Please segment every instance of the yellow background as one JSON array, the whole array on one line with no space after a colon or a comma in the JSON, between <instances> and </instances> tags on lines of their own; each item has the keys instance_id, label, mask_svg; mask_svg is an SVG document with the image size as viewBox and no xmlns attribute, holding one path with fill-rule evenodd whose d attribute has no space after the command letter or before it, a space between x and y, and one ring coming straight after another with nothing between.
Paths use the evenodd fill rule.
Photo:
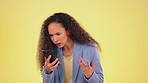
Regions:
<instances>
[{"instance_id":1,"label":"yellow background","mask_svg":"<svg viewBox=\"0 0 148 83\"><path fill-rule=\"evenodd\" d=\"M104 71L105 83L148 83L148 1L146 0L86 0L72 0L74 1L66 0L0 0L0 83L42 83L42 79L39 72L39 69L37 68L36 57L37 46L40 28L44 20L55 12L67 12L77 20L94 38L100 42L102 48L101 59L102 66Z\"/></svg>"}]
</instances>

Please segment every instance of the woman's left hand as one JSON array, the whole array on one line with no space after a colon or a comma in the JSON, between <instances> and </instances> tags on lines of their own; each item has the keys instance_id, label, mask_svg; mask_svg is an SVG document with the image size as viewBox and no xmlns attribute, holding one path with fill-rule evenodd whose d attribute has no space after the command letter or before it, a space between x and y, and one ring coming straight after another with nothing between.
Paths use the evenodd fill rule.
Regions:
<instances>
[{"instance_id":1,"label":"woman's left hand","mask_svg":"<svg viewBox=\"0 0 148 83\"><path fill-rule=\"evenodd\" d=\"M78 59L78 65L79 63L80 67L82 70L87 79L88 79L92 76L94 71L97 64L97 62L95 62L92 66L91 68L90 64L88 60L86 60L86 64L85 64L83 59L80 57L79 61Z\"/></svg>"}]
</instances>

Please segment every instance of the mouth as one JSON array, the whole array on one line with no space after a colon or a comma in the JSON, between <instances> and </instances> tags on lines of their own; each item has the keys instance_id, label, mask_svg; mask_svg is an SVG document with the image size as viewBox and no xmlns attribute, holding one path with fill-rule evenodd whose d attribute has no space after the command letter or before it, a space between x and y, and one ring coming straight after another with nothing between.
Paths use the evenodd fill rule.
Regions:
<instances>
[{"instance_id":1,"label":"mouth","mask_svg":"<svg viewBox=\"0 0 148 83\"><path fill-rule=\"evenodd\" d=\"M62 44L60 43L56 43L57 46L60 46Z\"/></svg>"}]
</instances>

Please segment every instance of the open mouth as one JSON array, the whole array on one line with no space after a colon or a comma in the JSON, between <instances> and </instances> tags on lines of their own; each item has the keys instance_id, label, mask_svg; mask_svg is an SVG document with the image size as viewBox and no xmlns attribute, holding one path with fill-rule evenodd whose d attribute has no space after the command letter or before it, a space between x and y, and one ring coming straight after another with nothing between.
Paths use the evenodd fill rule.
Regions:
<instances>
[{"instance_id":1,"label":"open mouth","mask_svg":"<svg viewBox=\"0 0 148 83\"><path fill-rule=\"evenodd\" d=\"M57 46L60 46L62 44L60 43L56 43Z\"/></svg>"}]
</instances>

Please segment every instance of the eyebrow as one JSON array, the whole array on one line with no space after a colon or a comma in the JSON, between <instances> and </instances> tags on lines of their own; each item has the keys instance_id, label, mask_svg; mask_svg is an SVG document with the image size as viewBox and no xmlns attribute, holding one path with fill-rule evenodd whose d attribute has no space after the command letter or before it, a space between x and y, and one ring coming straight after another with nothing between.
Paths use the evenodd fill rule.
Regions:
<instances>
[{"instance_id":1,"label":"eyebrow","mask_svg":"<svg viewBox=\"0 0 148 83\"><path fill-rule=\"evenodd\" d=\"M55 34L61 34L61 32L57 32L53 34L49 34L49 36L53 36Z\"/></svg>"},{"instance_id":2,"label":"eyebrow","mask_svg":"<svg viewBox=\"0 0 148 83\"><path fill-rule=\"evenodd\" d=\"M49 36L53 36L53 34L49 34Z\"/></svg>"}]
</instances>

